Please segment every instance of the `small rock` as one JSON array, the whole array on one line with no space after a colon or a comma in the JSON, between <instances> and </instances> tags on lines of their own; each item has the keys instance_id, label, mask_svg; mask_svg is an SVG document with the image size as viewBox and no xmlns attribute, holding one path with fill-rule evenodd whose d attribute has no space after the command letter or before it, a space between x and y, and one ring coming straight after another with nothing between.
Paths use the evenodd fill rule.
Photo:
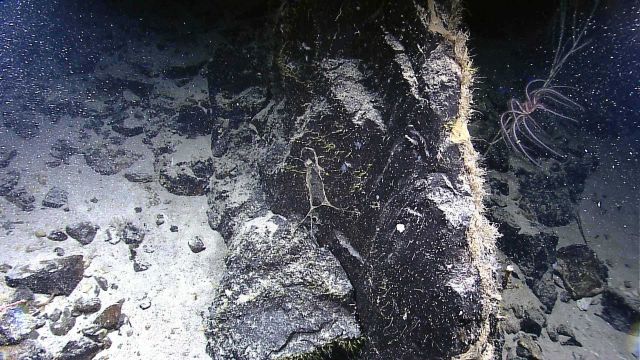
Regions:
<instances>
[{"instance_id":1,"label":"small rock","mask_svg":"<svg viewBox=\"0 0 640 360\"><path fill-rule=\"evenodd\" d=\"M58 139L51 147L50 155L54 158L58 160L58 166L61 162L69 165L69 160L71 156L75 155L80 153L80 148L72 144L69 140L65 139Z\"/></svg>"},{"instance_id":2,"label":"small rock","mask_svg":"<svg viewBox=\"0 0 640 360\"><path fill-rule=\"evenodd\" d=\"M582 345L576 338L572 329L566 324L562 323L557 326L556 329L561 345L576 346L581 347Z\"/></svg>"},{"instance_id":3,"label":"small rock","mask_svg":"<svg viewBox=\"0 0 640 360\"><path fill-rule=\"evenodd\" d=\"M88 314L96 312L100 310L101 306L101 300L97 297L92 297L90 298L80 298L75 301L74 306L74 311L75 311L81 314Z\"/></svg>"},{"instance_id":4,"label":"small rock","mask_svg":"<svg viewBox=\"0 0 640 360\"><path fill-rule=\"evenodd\" d=\"M540 280L532 279L531 282L531 289L533 293L537 296L539 300L542 304L544 308L545 313L550 314L552 311L558 296L552 273L551 271L547 271Z\"/></svg>"},{"instance_id":5,"label":"small rock","mask_svg":"<svg viewBox=\"0 0 640 360\"><path fill-rule=\"evenodd\" d=\"M136 245L141 243L144 239L145 235L145 230L130 222L127 222L120 232L120 237L124 242L124 243L129 245L134 244Z\"/></svg>"},{"instance_id":6,"label":"small rock","mask_svg":"<svg viewBox=\"0 0 640 360\"><path fill-rule=\"evenodd\" d=\"M178 226L174 225L171 225L170 227L170 231L173 232L178 232Z\"/></svg>"},{"instance_id":7,"label":"small rock","mask_svg":"<svg viewBox=\"0 0 640 360\"><path fill-rule=\"evenodd\" d=\"M99 226L87 221L86 221L66 226L66 232L69 236L73 238L79 242L83 245L87 245L93 241L97 233L97 230L101 228Z\"/></svg>"},{"instance_id":8,"label":"small rock","mask_svg":"<svg viewBox=\"0 0 640 360\"><path fill-rule=\"evenodd\" d=\"M15 359L20 360L50 360L53 358L41 344L36 340L30 339L26 339L21 342L17 345L9 347L3 348L1 353L4 359L11 360Z\"/></svg>"},{"instance_id":9,"label":"small rock","mask_svg":"<svg viewBox=\"0 0 640 360\"><path fill-rule=\"evenodd\" d=\"M1 149L0 147L0 168L6 168L10 163L16 156L18 152L14 149L10 150L7 150L3 145Z\"/></svg>"},{"instance_id":10,"label":"small rock","mask_svg":"<svg viewBox=\"0 0 640 360\"><path fill-rule=\"evenodd\" d=\"M72 256L41 261L13 268L5 277L6 284L11 287L18 287L23 286L29 289L35 293L57 295L64 295L68 296L72 292L83 277L84 269L83 255L72 255Z\"/></svg>"},{"instance_id":11,"label":"small rock","mask_svg":"<svg viewBox=\"0 0 640 360\"><path fill-rule=\"evenodd\" d=\"M43 230L39 229L34 232L34 235L39 238L41 238L47 236L46 232Z\"/></svg>"},{"instance_id":12,"label":"small rock","mask_svg":"<svg viewBox=\"0 0 640 360\"><path fill-rule=\"evenodd\" d=\"M103 277L98 276L94 276L94 278L99 287L104 291L106 291L108 288L108 281Z\"/></svg>"},{"instance_id":13,"label":"small rock","mask_svg":"<svg viewBox=\"0 0 640 360\"><path fill-rule=\"evenodd\" d=\"M97 145L90 148L85 151L84 156L86 162L93 170L102 175L113 175L124 169L128 168L142 156L123 148L105 144L100 146Z\"/></svg>"},{"instance_id":14,"label":"small rock","mask_svg":"<svg viewBox=\"0 0 640 360\"><path fill-rule=\"evenodd\" d=\"M142 272L148 270L148 269L150 266L150 264L144 261L140 260L136 258L133 262L133 267L135 272Z\"/></svg>"},{"instance_id":15,"label":"small rock","mask_svg":"<svg viewBox=\"0 0 640 360\"><path fill-rule=\"evenodd\" d=\"M124 174L124 176L128 181L136 183L149 183L154 181L154 177L153 174L139 173L138 173L129 172Z\"/></svg>"},{"instance_id":16,"label":"small rock","mask_svg":"<svg viewBox=\"0 0 640 360\"><path fill-rule=\"evenodd\" d=\"M166 190L175 195L188 196L192 196L205 195L208 188L210 176L213 174L213 162L211 158L206 159L201 159L188 162L179 162L174 164L168 161L160 163L159 178L159 182Z\"/></svg>"},{"instance_id":17,"label":"small rock","mask_svg":"<svg viewBox=\"0 0 640 360\"><path fill-rule=\"evenodd\" d=\"M27 338L36 327L36 323L35 318L27 313L24 309L17 304L13 306L9 306L0 312L0 346L11 345L16 344Z\"/></svg>"},{"instance_id":18,"label":"small rock","mask_svg":"<svg viewBox=\"0 0 640 360\"><path fill-rule=\"evenodd\" d=\"M62 315L62 310L58 309L54 309L48 316L48 319L53 322L57 322L60 318Z\"/></svg>"},{"instance_id":19,"label":"small rock","mask_svg":"<svg viewBox=\"0 0 640 360\"><path fill-rule=\"evenodd\" d=\"M57 187L52 187L47 193L42 201L42 205L47 207L54 208L58 208L62 207L66 205L68 201L68 193L67 191Z\"/></svg>"},{"instance_id":20,"label":"small rock","mask_svg":"<svg viewBox=\"0 0 640 360\"><path fill-rule=\"evenodd\" d=\"M163 214L157 214L156 217L156 225L159 226L165 223L164 216Z\"/></svg>"},{"instance_id":21,"label":"small rock","mask_svg":"<svg viewBox=\"0 0 640 360\"><path fill-rule=\"evenodd\" d=\"M576 304L579 309L586 312L591 304L591 298L581 298L576 301Z\"/></svg>"},{"instance_id":22,"label":"small rock","mask_svg":"<svg viewBox=\"0 0 640 360\"><path fill-rule=\"evenodd\" d=\"M546 318L543 313L539 309L535 308L527 308L525 311L524 316L520 323L520 327L522 331L540 336L542 328L546 327L547 323Z\"/></svg>"},{"instance_id":23,"label":"small rock","mask_svg":"<svg viewBox=\"0 0 640 360\"><path fill-rule=\"evenodd\" d=\"M119 328L122 324L122 306L124 302L124 298L115 304L109 306L103 310L101 314L97 316L93 323L101 327L108 330L115 330Z\"/></svg>"},{"instance_id":24,"label":"small rock","mask_svg":"<svg viewBox=\"0 0 640 360\"><path fill-rule=\"evenodd\" d=\"M65 250L63 248L59 247L55 247L54 249L54 253L58 256L61 257L65 255Z\"/></svg>"},{"instance_id":25,"label":"small rock","mask_svg":"<svg viewBox=\"0 0 640 360\"><path fill-rule=\"evenodd\" d=\"M10 193L5 196L7 200L24 211L31 211L35 209L35 197L25 188L14 188Z\"/></svg>"},{"instance_id":26,"label":"small rock","mask_svg":"<svg viewBox=\"0 0 640 360\"><path fill-rule=\"evenodd\" d=\"M53 335L59 336L63 336L67 334L75 325L76 321L75 317L72 316L71 311L67 308L65 308L61 316L57 321L50 323L50 330Z\"/></svg>"},{"instance_id":27,"label":"small rock","mask_svg":"<svg viewBox=\"0 0 640 360\"><path fill-rule=\"evenodd\" d=\"M522 358L530 360L543 360L542 349L529 334L524 334L519 337L517 341L516 354Z\"/></svg>"},{"instance_id":28,"label":"small rock","mask_svg":"<svg viewBox=\"0 0 640 360\"><path fill-rule=\"evenodd\" d=\"M633 287L632 282L628 280L626 280L625 282L624 280L624 284L623 282L625 288L629 289Z\"/></svg>"},{"instance_id":29,"label":"small rock","mask_svg":"<svg viewBox=\"0 0 640 360\"><path fill-rule=\"evenodd\" d=\"M92 359L103 349L102 345L98 343L93 341L87 337L83 336L77 340L73 340L68 342L63 348L56 358L56 360L88 360Z\"/></svg>"},{"instance_id":30,"label":"small rock","mask_svg":"<svg viewBox=\"0 0 640 360\"><path fill-rule=\"evenodd\" d=\"M18 183L20 179L20 173L14 170L11 170L6 172L0 172L0 196L4 196L10 193Z\"/></svg>"},{"instance_id":31,"label":"small rock","mask_svg":"<svg viewBox=\"0 0 640 360\"><path fill-rule=\"evenodd\" d=\"M198 253L206 249L206 248L203 241L202 241L201 237L197 236L196 236L189 240L188 245L192 252L194 253Z\"/></svg>"},{"instance_id":32,"label":"small rock","mask_svg":"<svg viewBox=\"0 0 640 360\"><path fill-rule=\"evenodd\" d=\"M59 230L54 230L50 232L47 236L48 239L54 241L64 241L68 239L68 237L66 233L62 230L58 229Z\"/></svg>"},{"instance_id":33,"label":"small rock","mask_svg":"<svg viewBox=\"0 0 640 360\"><path fill-rule=\"evenodd\" d=\"M520 321L517 320L514 315L511 314L507 314L506 318L502 323L502 327L506 334L514 334L520 331Z\"/></svg>"},{"instance_id":34,"label":"small rock","mask_svg":"<svg viewBox=\"0 0 640 360\"><path fill-rule=\"evenodd\" d=\"M33 292L29 289L25 287L18 287L11 298L10 302L12 303L19 302L26 302L33 301L35 297Z\"/></svg>"},{"instance_id":35,"label":"small rock","mask_svg":"<svg viewBox=\"0 0 640 360\"><path fill-rule=\"evenodd\" d=\"M602 314L596 314L606 321L615 329L624 333L630 333L636 324L640 323L640 301L614 289L608 288L603 294L601 303L602 305Z\"/></svg>"},{"instance_id":36,"label":"small rock","mask_svg":"<svg viewBox=\"0 0 640 360\"><path fill-rule=\"evenodd\" d=\"M96 203L99 201L96 197L92 197L90 200L90 202L95 204Z\"/></svg>"},{"instance_id":37,"label":"small rock","mask_svg":"<svg viewBox=\"0 0 640 360\"><path fill-rule=\"evenodd\" d=\"M568 303L570 300L571 302L571 297L569 293L568 292L563 290L562 292L561 290L559 297L561 302L566 303Z\"/></svg>"},{"instance_id":38,"label":"small rock","mask_svg":"<svg viewBox=\"0 0 640 360\"><path fill-rule=\"evenodd\" d=\"M84 335L95 341L100 342L101 342L105 339L108 334L108 330L100 327L100 326L94 324L82 329L83 336Z\"/></svg>"},{"instance_id":39,"label":"small rock","mask_svg":"<svg viewBox=\"0 0 640 360\"><path fill-rule=\"evenodd\" d=\"M150 308L151 304L151 302L149 298L145 297L140 301L139 306L142 310L146 310L146 309Z\"/></svg>"}]
</instances>

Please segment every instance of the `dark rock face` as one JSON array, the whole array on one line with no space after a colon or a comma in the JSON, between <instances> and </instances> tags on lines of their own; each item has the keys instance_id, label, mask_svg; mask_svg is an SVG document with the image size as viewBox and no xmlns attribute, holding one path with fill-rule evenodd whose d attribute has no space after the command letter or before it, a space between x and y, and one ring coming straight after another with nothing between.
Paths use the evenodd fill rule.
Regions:
<instances>
[{"instance_id":1,"label":"dark rock face","mask_svg":"<svg viewBox=\"0 0 640 360\"><path fill-rule=\"evenodd\" d=\"M517 264L526 276L537 280L542 279L543 275L549 270L551 265L555 262L556 256L556 248L558 241L557 236L543 232L533 235L520 233L520 229L510 226L506 223L502 223L498 229L502 235L498 240L498 247Z\"/></svg>"},{"instance_id":2,"label":"dark rock face","mask_svg":"<svg viewBox=\"0 0 640 360\"><path fill-rule=\"evenodd\" d=\"M212 108L221 125L212 135L213 169L209 195L209 225L220 232L228 245L227 270L211 310L208 351L214 359L262 359L311 355L335 343L350 343L351 349L360 347L359 359L429 359L450 358L487 345L480 329L489 329L487 314L492 311L487 295L492 284L483 281L467 235L477 211L464 169L460 146L451 142L445 129L459 111L462 72L451 45L427 29L428 10L409 2L350 4L287 2L277 10L277 24L264 27L266 19L243 25L264 36L247 45L241 37L233 49L220 48L208 69ZM333 295L323 297L329 283ZM300 273L302 266L313 270Z\"/></svg>"},{"instance_id":3,"label":"dark rock face","mask_svg":"<svg viewBox=\"0 0 640 360\"><path fill-rule=\"evenodd\" d=\"M569 162L549 173L523 173L519 180L519 189L522 196L520 203L523 210L529 212L532 218L544 225L550 227L568 225L574 217L574 209L579 196L584 188L584 183L588 175L596 169L598 164L594 158L572 158Z\"/></svg>"},{"instance_id":4,"label":"dark rock face","mask_svg":"<svg viewBox=\"0 0 640 360\"><path fill-rule=\"evenodd\" d=\"M35 293L57 295L70 295L82 278L84 271L83 255L74 255L72 256L41 261L26 265L15 267L8 272L5 278L7 285L11 287L18 287L23 286L29 289Z\"/></svg>"},{"instance_id":5,"label":"dark rock face","mask_svg":"<svg viewBox=\"0 0 640 360\"><path fill-rule=\"evenodd\" d=\"M66 233L71 237L76 240L83 245L87 245L93 241L100 227L99 226L87 221L85 221L66 226Z\"/></svg>"},{"instance_id":6,"label":"dark rock face","mask_svg":"<svg viewBox=\"0 0 640 360\"><path fill-rule=\"evenodd\" d=\"M558 249L557 256L558 260L556 269L562 278L566 287L573 299L577 300L584 297L591 297L601 293L606 287L608 275L608 268L597 257L595 253L586 245L579 244L577 245L572 245Z\"/></svg>"},{"instance_id":7,"label":"dark rock face","mask_svg":"<svg viewBox=\"0 0 640 360\"><path fill-rule=\"evenodd\" d=\"M191 105L189 106L184 106L179 109L178 115L175 121L177 131L183 135L190 137L194 137L200 135L206 135L210 134L213 128L213 122L211 117L203 107L198 105Z\"/></svg>"}]
</instances>

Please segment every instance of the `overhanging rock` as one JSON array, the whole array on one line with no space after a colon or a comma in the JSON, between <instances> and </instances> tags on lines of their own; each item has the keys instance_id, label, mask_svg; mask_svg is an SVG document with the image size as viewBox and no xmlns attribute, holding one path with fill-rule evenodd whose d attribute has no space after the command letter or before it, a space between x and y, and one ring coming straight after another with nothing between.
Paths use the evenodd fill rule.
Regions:
<instances>
[{"instance_id":1,"label":"overhanging rock","mask_svg":"<svg viewBox=\"0 0 640 360\"><path fill-rule=\"evenodd\" d=\"M219 286L211 311L209 351L214 359L260 359L305 358L322 355L326 358L401 359L489 358L496 356L490 335L495 326L495 286L492 272L494 231L481 215L481 183L465 124L469 109L470 70L462 35L455 32L455 17L447 16L449 9L432 2L336 2L286 1L263 18L234 23L258 38L235 37L232 45L220 49L215 59L244 59L239 61L209 64L209 77L216 131L212 137L215 173L209 188L209 224L220 232L228 243L227 272ZM241 87L230 74L239 74Z\"/></svg>"}]
</instances>

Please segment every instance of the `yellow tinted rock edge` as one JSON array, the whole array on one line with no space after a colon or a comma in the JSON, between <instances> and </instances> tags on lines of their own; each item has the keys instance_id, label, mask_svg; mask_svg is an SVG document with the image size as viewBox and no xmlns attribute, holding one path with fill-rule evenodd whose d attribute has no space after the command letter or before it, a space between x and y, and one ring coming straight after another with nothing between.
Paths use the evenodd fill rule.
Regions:
<instances>
[{"instance_id":1,"label":"yellow tinted rock edge","mask_svg":"<svg viewBox=\"0 0 640 360\"><path fill-rule=\"evenodd\" d=\"M434 0L427 0L427 10L422 10L424 20L430 32L439 34L453 45L455 59L461 70L461 79L460 100L458 114L449 127L449 141L460 149L465 169L465 180L470 187L475 205L475 211L467 235L470 251L481 279L481 284L483 291L483 315L484 323L477 341L470 348L466 353L459 355L456 359L464 360L471 359L495 359L496 352L490 337L491 327L490 323L497 313L499 303L501 299L494 274L495 264L495 240L498 236L497 230L484 216L483 198L486 195L484 185L485 172L478 164L479 155L472 146L467 126L468 120L472 111L472 88L475 71L466 46L468 35L459 30L462 6L458 0L452 0L450 9L440 9ZM417 4L416 8L421 9Z\"/></svg>"}]
</instances>

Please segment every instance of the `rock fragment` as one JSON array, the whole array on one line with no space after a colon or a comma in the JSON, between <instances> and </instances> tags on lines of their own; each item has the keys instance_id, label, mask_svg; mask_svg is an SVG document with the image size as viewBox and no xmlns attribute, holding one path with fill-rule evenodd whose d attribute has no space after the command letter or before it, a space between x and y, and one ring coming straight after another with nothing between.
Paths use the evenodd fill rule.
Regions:
<instances>
[{"instance_id":1,"label":"rock fragment","mask_svg":"<svg viewBox=\"0 0 640 360\"><path fill-rule=\"evenodd\" d=\"M5 277L6 284L11 287L18 287L23 286L29 289L35 293L57 295L70 295L82 278L84 271L83 255L73 255L66 257L40 261L16 267L10 270Z\"/></svg>"},{"instance_id":2,"label":"rock fragment","mask_svg":"<svg viewBox=\"0 0 640 360\"><path fill-rule=\"evenodd\" d=\"M601 293L605 288L607 284L608 270L604 263L598 259L595 253L588 246L581 244L576 244L558 249L557 254L557 265L556 269L563 281L572 298L576 300L586 297L592 297Z\"/></svg>"},{"instance_id":3,"label":"rock fragment","mask_svg":"<svg viewBox=\"0 0 640 360\"><path fill-rule=\"evenodd\" d=\"M66 233L71 237L76 240L83 245L87 245L93 241L100 227L88 221L80 222L66 226Z\"/></svg>"},{"instance_id":4,"label":"rock fragment","mask_svg":"<svg viewBox=\"0 0 640 360\"><path fill-rule=\"evenodd\" d=\"M193 238L189 240L188 245L190 249L193 253L197 253L201 252L206 249L205 245L201 237L199 236L194 236Z\"/></svg>"},{"instance_id":5,"label":"rock fragment","mask_svg":"<svg viewBox=\"0 0 640 360\"><path fill-rule=\"evenodd\" d=\"M68 192L65 190L57 187L53 187L48 191L43 200L42 203L43 206L53 208L58 208L62 207L66 205L68 201Z\"/></svg>"}]
</instances>

